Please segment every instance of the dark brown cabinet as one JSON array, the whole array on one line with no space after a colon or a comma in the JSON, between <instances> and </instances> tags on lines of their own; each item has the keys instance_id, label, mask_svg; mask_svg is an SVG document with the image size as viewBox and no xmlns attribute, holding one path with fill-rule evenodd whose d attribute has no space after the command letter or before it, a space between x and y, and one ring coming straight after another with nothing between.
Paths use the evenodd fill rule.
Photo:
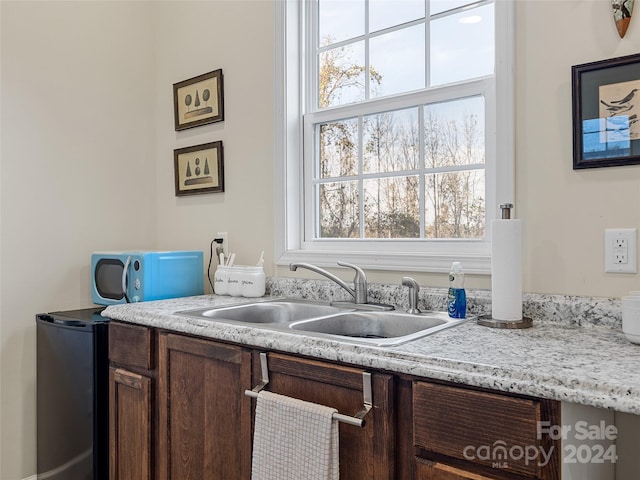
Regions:
<instances>
[{"instance_id":1,"label":"dark brown cabinet","mask_svg":"<svg viewBox=\"0 0 640 480\"><path fill-rule=\"evenodd\" d=\"M110 480L151 480L152 428L151 379L138 374L121 369L110 368Z\"/></svg>"},{"instance_id":2,"label":"dark brown cabinet","mask_svg":"<svg viewBox=\"0 0 640 480\"><path fill-rule=\"evenodd\" d=\"M251 448L251 400L242 393L251 386L251 350L214 341L158 331L152 328L112 321L110 325L109 355L110 359L110 480L248 480L250 476Z\"/></svg>"},{"instance_id":3,"label":"dark brown cabinet","mask_svg":"<svg viewBox=\"0 0 640 480\"><path fill-rule=\"evenodd\" d=\"M109 356L111 364L109 375L109 412L110 480L153 480L153 399L152 386L153 382L152 335L152 331L148 328L134 325L111 323L109 330Z\"/></svg>"},{"instance_id":4,"label":"dark brown cabinet","mask_svg":"<svg viewBox=\"0 0 640 480\"><path fill-rule=\"evenodd\" d=\"M245 389L251 388L251 352L245 348L180 335L163 333L159 335L159 400L158 404L159 420L159 468L161 480L246 480L250 479L251 455L251 400L243 394Z\"/></svg>"},{"instance_id":5,"label":"dark brown cabinet","mask_svg":"<svg viewBox=\"0 0 640 480\"><path fill-rule=\"evenodd\" d=\"M374 373L371 377L373 407L365 417L365 423L363 427L339 423L340 465L340 478L346 480L391 480L395 478L394 462L395 426L393 405L394 399L393 376L381 373ZM267 389L272 392L306 401L333 407L340 413L353 416L363 408L363 369L344 366L282 354L268 353L269 383ZM258 355L254 355L254 378L261 378L261 367Z\"/></svg>"},{"instance_id":6,"label":"dark brown cabinet","mask_svg":"<svg viewBox=\"0 0 640 480\"><path fill-rule=\"evenodd\" d=\"M353 416L364 407L363 372L370 374L372 404L363 427L339 423L340 478L346 480L559 480L560 445L546 437L538 438L539 424L560 425L558 402L508 394L350 366L277 352L263 352L238 345L113 321L110 325L110 480L249 480L251 475L252 426L255 400L243 394L262 380L261 354L265 354L269 380L265 388L271 392L335 408L341 414ZM529 461L511 453L505 459L500 454L514 447L544 449L549 454L547 462Z\"/></svg>"}]
</instances>

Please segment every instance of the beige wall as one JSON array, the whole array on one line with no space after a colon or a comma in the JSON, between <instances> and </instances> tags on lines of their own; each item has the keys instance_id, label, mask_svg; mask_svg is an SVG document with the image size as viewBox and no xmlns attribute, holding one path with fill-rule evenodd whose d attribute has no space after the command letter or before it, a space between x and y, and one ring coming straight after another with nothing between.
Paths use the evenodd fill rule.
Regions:
<instances>
[{"instance_id":1,"label":"beige wall","mask_svg":"<svg viewBox=\"0 0 640 480\"><path fill-rule=\"evenodd\" d=\"M208 259L210 243L217 232L228 232L230 250L237 253L236 264L255 264L264 249L268 271L273 258L274 242L273 222L274 92L273 6L270 1L244 1L183 2L158 2L156 8L156 101L157 203L157 235L159 248L179 248L186 243L205 251ZM219 68L223 69L224 81L225 121L179 132L174 132L172 84ZM176 198L174 192L173 149L199 144L223 140L224 156L225 193Z\"/></svg>"},{"instance_id":2,"label":"beige wall","mask_svg":"<svg viewBox=\"0 0 640 480\"><path fill-rule=\"evenodd\" d=\"M156 221L154 134L155 128L154 57L153 5L149 3L73 2L2 2L2 38L1 217L2 239L1 249L0 364L1 383L0 412L0 479L5 480L21 479L35 472L35 313L90 306L89 271L90 252L97 249L154 248Z\"/></svg>"},{"instance_id":3,"label":"beige wall","mask_svg":"<svg viewBox=\"0 0 640 480\"><path fill-rule=\"evenodd\" d=\"M516 28L516 213L525 220L525 241L524 290L530 292L619 297L631 290L640 290L640 274L604 274L604 228L640 228L640 165L572 171L571 66L603 59L637 53L640 42L640 18L634 18L624 39L620 39L611 18L609 1L578 0L564 1L518 1Z\"/></svg>"},{"instance_id":4,"label":"beige wall","mask_svg":"<svg viewBox=\"0 0 640 480\"><path fill-rule=\"evenodd\" d=\"M206 251L215 232L226 231L240 263L252 263L264 248L268 270L273 272L274 204L273 6L271 1L123 2L14 2L0 1L2 54L1 59L1 129L0 372L0 480L17 480L35 473L35 342L34 313L89 305L88 264L90 251L101 248L198 248ZM620 297L628 290L640 290L640 275L603 274L603 229L607 227L640 227L640 166L572 171L570 65L637 52L640 41L640 23L635 18L625 39L619 40L609 14L610 0L519 1L516 10L516 199L517 215L526 221L525 290L532 292ZM226 122L178 132L173 131L172 83L218 68L224 69ZM173 149L220 139L225 145L225 193L176 198L173 189ZM371 279L398 282L403 272L371 272ZM424 285L445 286L446 278L418 276ZM488 278L472 278L470 286L488 287Z\"/></svg>"},{"instance_id":5,"label":"beige wall","mask_svg":"<svg viewBox=\"0 0 640 480\"><path fill-rule=\"evenodd\" d=\"M35 313L59 309L82 308L91 304L88 282L90 252L97 249L152 248L190 248L207 250L217 231L229 231L230 245L241 263L254 263L264 248L269 270L273 255L273 5L270 1L126 2L14 2L0 1L2 54L1 61L2 115L1 182L0 373L0 480L20 479L35 474ZM173 83L219 68L224 69L226 122L175 133L173 126ZM226 194L174 197L173 149L216 140L224 141Z\"/></svg>"}]
</instances>

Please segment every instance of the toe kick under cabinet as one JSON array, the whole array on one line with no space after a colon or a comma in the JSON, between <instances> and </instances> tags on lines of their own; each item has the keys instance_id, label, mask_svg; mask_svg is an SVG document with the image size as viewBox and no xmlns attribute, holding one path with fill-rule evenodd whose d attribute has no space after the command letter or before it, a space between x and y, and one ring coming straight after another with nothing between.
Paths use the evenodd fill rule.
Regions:
<instances>
[{"instance_id":1,"label":"toe kick under cabinet","mask_svg":"<svg viewBox=\"0 0 640 480\"><path fill-rule=\"evenodd\" d=\"M263 354L267 353L269 381L266 390L292 397L333 407L343 414L352 416L363 407L363 371L371 374L372 409L366 414L364 427L340 423L340 480L454 480L559 479L557 445L545 466L533 466L513 458L493 462L480 447L504 446L507 451L514 446L554 447L544 439L537 439L537 421L559 424L558 406L556 402L433 382L423 379L264 350L132 324L113 321L110 325L110 480L250 480L252 436L255 401L243 393L262 382Z\"/></svg>"}]
</instances>

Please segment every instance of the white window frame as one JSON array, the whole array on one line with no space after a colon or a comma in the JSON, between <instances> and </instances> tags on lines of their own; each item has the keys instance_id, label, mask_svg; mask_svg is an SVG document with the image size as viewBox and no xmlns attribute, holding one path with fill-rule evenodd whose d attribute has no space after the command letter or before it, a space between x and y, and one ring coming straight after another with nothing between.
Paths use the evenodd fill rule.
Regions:
<instances>
[{"instance_id":1,"label":"white window frame","mask_svg":"<svg viewBox=\"0 0 640 480\"><path fill-rule=\"evenodd\" d=\"M318 241L305 241L304 205L308 203L310 193L305 191L302 159L304 154L303 135L309 134L309 125L303 126L304 93L300 87L308 74L302 69L303 47L300 37L306 27L302 2L298 0L279 0L275 3L275 45L276 49L275 94L275 209L276 263L280 265L303 261L325 266L335 266L337 261L349 261L367 269L448 273L452 261L462 261L467 273L489 274L491 269L491 220L497 218L499 203L514 203L514 5L509 1L495 1L496 47L495 57L496 79L493 83L482 79L468 83L469 93L485 95L487 106L495 98L495 120L485 123L486 149L486 237L481 240L455 239L426 239L392 240L366 239L355 240L325 239ZM429 102L447 98L447 88L443 88L429 98ZM401 107L397 99L388 99L389 110Z\"/></svg>"}]
</instances>

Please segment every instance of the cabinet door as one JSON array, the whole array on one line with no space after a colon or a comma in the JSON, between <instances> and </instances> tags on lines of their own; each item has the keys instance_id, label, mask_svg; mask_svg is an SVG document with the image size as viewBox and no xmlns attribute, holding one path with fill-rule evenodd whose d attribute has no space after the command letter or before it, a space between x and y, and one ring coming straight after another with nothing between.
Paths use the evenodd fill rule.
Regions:
<instances>
[{"instance_id":1,"label":"cabinet door","mask_svg":"<svg viewBox=\"0 0 640 480\"><path fill-rule=\"evenodd\" d=\"M251 387L251 352L240 347L173 334L161 334L159 338L159 423L160 455L158 460L161 480L234 480L249 479L251 455L251 400L244 395L244 390Z\"/></svg>"},{"instance_id":2,"label":"cabinet door","mask_svg":"<svg viewBox=\"0 0 640 480\"><path fill-rule=\"evenodd\" d=\"M110 425L109 431L110 443L110 480L151 480L151 431L152 426L151 417L151 379L138 374L121 369L110 368L109 377L110 407L109 405Z\"/></svg>"},{"instance_id":3,"label":"cabinet door","mask_svg":"<svg viewBox=\"0 0 640 480\"><path fill-rule=\"evenodd\" d=\"M417 459L417 480L493 480L491 477L469 472L444 464L421 459Z\"/></svg>"},{"instance_id":4,"label":"cabinet door","mask_svg":"<svg viewBox=\"0 0 640 480\"><path fill-rule=\"evenodd\" d=\"M356 426L340 423L339 428L340 460L340 478L346 480L394 480L394 460L395 424L392 420L393 398L393 376L377 373L372 375L373 407L365 418L365 426L361 428ZM363 407L363 390L362 369L341 366L319 361L303 359L286 355L268 353L269 384L267 389L275 393L336 408L338 412L347 415L354 415ZM254 378L260 378L261 372L259 356L254 356Z\"/></svg>"}]
</instances>

